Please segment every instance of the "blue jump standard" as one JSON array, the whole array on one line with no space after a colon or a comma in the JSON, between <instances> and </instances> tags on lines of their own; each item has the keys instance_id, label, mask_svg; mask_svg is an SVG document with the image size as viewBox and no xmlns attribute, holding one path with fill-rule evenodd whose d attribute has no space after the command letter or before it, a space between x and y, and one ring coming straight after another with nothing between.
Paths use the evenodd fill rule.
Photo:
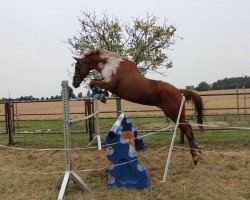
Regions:
<instances>
[{"instance_id":1,"label":"blue jump standard","mask_svg":"<svg viewBox=\"0 0 250 200\"><path fill-rule=\"evenodd\" d=\"M125 187L143 189L148 187L148 179L146 169L144 165L138 163L138 156L136 151L130 143L128 138L123 140L122 135L127 133L131 133L134 138L138 136L138 132L136 128L133 128L132 124L127 118L123 111L109 132L106 138L106 143L111 144L112 148L110 148L107 154L107 158L109 159L112 164L107 168L107 173L110 175L108 179L107 185L110 187ZM135 138L136 149L144 149L144 143L142 137Z\"/></svg>"}]
</instances>

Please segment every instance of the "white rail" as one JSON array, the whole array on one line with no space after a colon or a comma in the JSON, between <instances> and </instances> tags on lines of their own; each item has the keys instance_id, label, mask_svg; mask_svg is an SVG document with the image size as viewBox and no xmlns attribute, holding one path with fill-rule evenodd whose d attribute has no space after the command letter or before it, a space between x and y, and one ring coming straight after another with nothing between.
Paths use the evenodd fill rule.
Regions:
<instances>
[{"instance_id":1,"label":"white rail","mask_svg":"<svg viewBox=\"0 0 250 200\"><path fill-rule=\"evenodd\" d=\"M166 179L167 175L170 162L172 151L174 147L174 142L176 135L177 129L179 125L179 122L183 107L183 106L185 102L185 96L182 96L182 99L178 115L177 120L175 126L174 132L172 138L171 144L169 150L167 159L166 163L165 168L163 179L163 180L159 182L164 182L162 183L166 182Z\"/></svg>"},{"instance_id":2,"label":"white rail","mask_svg":"<svg viewBox=\"0 0 250 200\"><path fill-rule=\"evenodd\" d=\"M80 118L68 121L71 123L69 124L75 123L73 124L80 122L81 122L90 118L96 116L101 112L97 111L83 118Z\"/></svg>"}]
</instances>

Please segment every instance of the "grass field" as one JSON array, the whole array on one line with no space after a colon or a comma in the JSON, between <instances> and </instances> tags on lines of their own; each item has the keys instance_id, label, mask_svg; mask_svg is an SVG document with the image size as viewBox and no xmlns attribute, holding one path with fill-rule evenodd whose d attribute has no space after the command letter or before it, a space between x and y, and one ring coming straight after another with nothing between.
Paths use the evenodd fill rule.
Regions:
<instances>
[{"instance_id":1,"label":"grass field","mask_svg":"<svg viewBox=\"0 0 250 200\"><path fill-rule=\"evenodd\" d=\"M232 131L207 131L203 133L196 132L197 139L201 147L204 151L200 155L200 160L197 166L193 165L189 151L185 149L174 148L173 155L171 161L167 182L163 184L158 182L162 179L166 157L171 139L171 133L158 133L152 136L145 138L146 150L139 152L139 162L145 164L149 178L150 184L149 188L142 190L119 188L108 189L106 186L105 169L107 165L106 148L100 151L94 149L73 151L72 156L73 168L91 187L94 192L88 193L83 192L70 181L65 200L92 199L137 199L216 199L250 199L249 187L250 183L250 142L249 131ZM17 199L32 199L36 200L45 199L56 199L59 191L56 187L57 182L64 172L65 168L64 152L58 150L54 151L22 151L5 148L0 148L1 159L0 162L0 199L8 200ZM60 148L64 148L64 140L62 134L20 134L15 140L15 147L27 148L29 149ZM72 134L73 148L80 147L86 147L88 140L86 134ZM229 121L231 125L240 125L249 126L250 122L248 120L239 122ZM5 145L8 143L7 138L1 137L1 144ZM91 172L80 172L85 169L101 169ZM181 146L178 142L178 135L175 145L180 147L187 147L187 144ZM43 173L57 172L50 174L43 174ZM140 120L135 123L139 124ZM152 121L153 124L157 122Z\"/></svg>"},{"instance_id":2,"label":"grass field","mask_svg":"<svg viewBox=\"0 0 250 200\"><path fill-rule=\"evenodd\" d=\"M169 170L168 178L166 183L159 183L162 178L172 132L158 133L145 138L146 149L139 152L139 162L145 164L149 178L150 184L149 188L143 190L120 188L114 188L110 189L106 187L106 175L105 170L107 166L106 148L100 151L93 149L72 151L73 169L89 184L93 191L89 193L82 192L74 183L70 182L65 198L67 200L74 200L83 199L94 200L107 199L111 200L122 199L133 199L137 200L146 199L156 199L160 200L171 199L205 199L212 200L216 199L235 200L250 199L250 130L241 130L221 131L215 131L195 132L196 139L203 150L197 166L193 165L188 149L176 148L180 147L187 147L187 142L183 145L179 145L179 135L177 136ZM59 191L56 187L58 181L65 171L65 163L64 152L59 150L49 151L23 151L0 147L0 200L45 200L56 199ZM64 148L64 141L63 134L18 134L14 139L15 143L14 147L29 149ZM50 116L46 116L34 121L20 121L18 131L51 130L60 132L63 128L62 120ZM206 117L206 124L222 126L238 126L250 127L250 118L243 116L239 118L230 116L222 117ZM57 103L22 104L18 107L19 113L61 112L61 102ZM145 119L141 118L132 118L133 124L140 129L161 129L168 124L169 120L162 118ZM231 106L236 103L235 97L226 96L215 99L204 98L206 108L210 106ZM88 136L83 133L72 134L73 147L85 148L88 143ZM122 101L123 110L144 109L156 109L153 107L147 107ZM82 112L84 107L83 102L71 102L71 112ZM105 132L110 129L115 120L101 120L101 130ZM114 110L116 106L114 100L109 104L100 104L100 110ZM8 141L5 134L0 134L0 145L7 145ZM73 131L86 129L83 123L72 127ZM140 115L158 115L160 114L147 112ZM99 169L91 172L82 172L86 169ZM0 129L5 130L3 121L0 125ZM250 106L249 98L247 96L246 106ZM133 117L134 113L128 112L128 116ZM42 119L52 119L46 122ZM29 118L36 119L37 115Z\"/></svg>"}]
</instances>

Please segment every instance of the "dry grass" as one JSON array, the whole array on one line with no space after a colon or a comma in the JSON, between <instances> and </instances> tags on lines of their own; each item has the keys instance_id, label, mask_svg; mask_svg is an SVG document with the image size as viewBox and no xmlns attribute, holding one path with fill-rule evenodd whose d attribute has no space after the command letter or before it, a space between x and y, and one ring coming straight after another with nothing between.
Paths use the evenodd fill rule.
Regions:
<instances>
[{"instance_id":1,"label":"dry grass","mask_svg":"<svg viewBox=\"0 0 250 200\"><path fill-rule=\"evenodd\" d=\"M146 151L139 153L140 163L145 164L148 172L150 183L150 187L144 190L120 188L107 189L105 179L105 169L92 172L77 172L91 187L93 191L89 193L82 192L74 183L70 182L65 200L91 199L92 200L108 199L112 200L119 199L133 199L137 200L144 199L156 199L160 200L173 199L216 199L235 200L250 199L249 187L250 183L250 174L249 157L250 153L249 149L239 149L236 151L224 150L217 153L205 152L201 154L201 158L197 167L193 166L188 150L174 149L170 167L169 175L165 184L159 183L162 178L166 157L167 149L163 149L157 153L151 154L157 149L149 147ZM52 174L48 175L5 172L0 170L0 199L9 200L13 200L30 199L34 200L47 199L56 199L58 194L56 187L57 180L64 174ZM12 171L41 172L48 172L57 171L64 172L64 156L63 152L18 152L6 149L1 149L1 168L6 168ZM78 171L83 169L96 168L102 168L107 166L106 151L90 150L92 151L75 151L73 155L74 170Z\"/></svg>"}]
</instances>

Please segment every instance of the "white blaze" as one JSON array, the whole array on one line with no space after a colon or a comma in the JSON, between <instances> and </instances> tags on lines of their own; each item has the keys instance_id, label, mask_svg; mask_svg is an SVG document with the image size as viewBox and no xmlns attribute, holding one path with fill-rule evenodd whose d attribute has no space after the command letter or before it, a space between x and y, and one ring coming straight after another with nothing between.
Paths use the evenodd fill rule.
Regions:
<instances>
[{"instance_id":1,"label":"white blaze","mask_svg":"<svg viewBox=\"0 0 250 200\"><path fill-rule=\"evenodd\" d=\"M101 74L105 82L110 82L113 74L114 75L115 75L120 65L120 61L121 62L124 60L120 57L108 57L104 56L102 57L107 58L107 62L105 64L101 63L100 62L98 66L102 69Z\"/></svg>"}]
</instances>

